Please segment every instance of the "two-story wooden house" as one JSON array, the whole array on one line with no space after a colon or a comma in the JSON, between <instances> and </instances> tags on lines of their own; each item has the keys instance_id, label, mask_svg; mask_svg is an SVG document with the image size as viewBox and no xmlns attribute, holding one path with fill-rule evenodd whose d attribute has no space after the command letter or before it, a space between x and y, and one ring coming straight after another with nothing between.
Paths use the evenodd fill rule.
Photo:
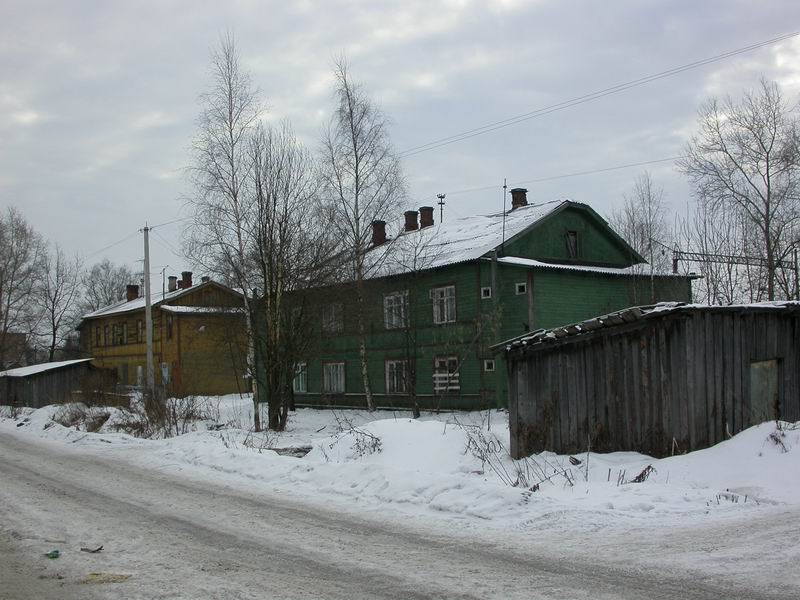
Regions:
<instances>
[{"instance_id":1,"label":"two-story wooden house","mask_svg":"<svg viewBox=\"0 0 800 600\"><path fill-rule=\"evenodd\" d=\"M528 206L525 189L512 189L512 209L506 213L460 218L435 225L432 207L407 212L403 229L388 237L385 222L373 223L372 247L368 254L370 279L364 285L369 379L378 407L406 407L414 400L420 407L473 409L502 406L506 404L506 367L490 350L491 345L525 332L567 324L632 305L666 300L691 301L691 277L670 274L650 274L643 258L588 205L568 200ZM344 284L307 293L315 302L317 325L314 348L298 367L294 388L296 405L365 406L353 285ZM260 398L267 398L262 385Z\"/></svg>"},{"instance_id":2,"label":"two-story wooden house","mask_svg":"<svg viewBox=\"0 0 800 600\"><path fill-rule=\"evenodd\" d=\"M250 391L246 382L246 336L242 297L239 292L203 277L201 284L193 285L191 272L184 272L181 279L170 276L168 290L154 292L151 297L153 321L153 342L156 383L164 386L171 395L182 396L194 394L211 395ZM129 285L126 300L92 312L83 317L79 326L81 350L85 355L93 357L95 366L115 369L122 385L143 385L146 371L145 298L139 295L139 285Z\"/></svg>"}]
</instances>

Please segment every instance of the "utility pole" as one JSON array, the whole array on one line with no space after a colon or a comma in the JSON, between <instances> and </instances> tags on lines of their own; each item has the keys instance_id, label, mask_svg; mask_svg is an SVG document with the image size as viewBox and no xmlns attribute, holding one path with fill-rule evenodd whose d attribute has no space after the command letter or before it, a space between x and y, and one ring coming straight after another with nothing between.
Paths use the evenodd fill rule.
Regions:
<instances>
[{"instance_id":1,"label":"utility pole","mask_svg":"<svg viewBox=\"0 0 800 600\"><path fill-rule=\"evenodd\" d=\"M149 241L149 233L150 229L147 225L142 229L144 236L144 284L145 306L146 351L146 385L148 393L153 395L155 391L155 377L153 351L153 328L151 299Z\"/></svg>"},{"instance_id":2,"label":"utility pole","mask_svg":"<svg viewBox=\"0 0 800 600\"><path fill-rule=\"evenodd\" d=\"M445 204L444 200L447 194L441 193L437 194L438 202L438 204L440 208L440 224L443 223L443 208Z\"/></svg>"}]
</instances>

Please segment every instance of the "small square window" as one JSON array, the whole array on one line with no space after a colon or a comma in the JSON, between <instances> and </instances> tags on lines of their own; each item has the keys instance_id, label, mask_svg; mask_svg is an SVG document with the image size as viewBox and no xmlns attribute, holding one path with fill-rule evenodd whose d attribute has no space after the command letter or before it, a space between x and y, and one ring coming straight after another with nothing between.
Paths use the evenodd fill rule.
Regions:
<instances>
[{"instance_id":1,"label":"small square window","mask_svg":"<svg viewBox=\"0 0 800 600\"><path fill-rule=\"evenodd\" d=\"M516 295L522 295L527 293L527 283L525 282L520 282L515 284Z\"/></svg>"},{"instance_id":2,"label":"small square window","mask_svg":"<svg viewBox=\"0 0 800 600\"><path fill-rule=\"evenodd\" d=\"M494 372L495 370L495 360L491 359L488 359L484 360L484 371L489 372Z\"/></svg>"},{"instance_id":3,"label":"small square window","mask_svg":"<svg viewBox=\"0 0 800 600\"><path fill-rule=\"evenodd\" d=\"M492 297L492 288L488 286L486 287L482 287L481 290L481 298L484 299L488 299Z\"/></svg>"}]
</instances>

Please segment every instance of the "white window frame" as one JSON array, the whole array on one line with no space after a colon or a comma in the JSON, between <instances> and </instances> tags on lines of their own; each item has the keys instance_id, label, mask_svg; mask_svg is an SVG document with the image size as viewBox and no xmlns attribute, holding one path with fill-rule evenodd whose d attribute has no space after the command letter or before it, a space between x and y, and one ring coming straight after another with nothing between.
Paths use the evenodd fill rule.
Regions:
<instances>
[{"instance_id":1,"label":"white window frame","mask_svg":"<svg viewBox=\"0 0 800 600\"><path fill-rule=\"evenodd\" d=\"M518 282L516 283L515 284L515 291L516 295L523 295L527 293L527 282Z\"/></svg>"},{"instance_id":2,"label":"white window frame","mask_svg":"<svg viewBox=\"0 0 800 600\"><path fill-rule=\"evenodd\" d=\"M322 322L322 330L326 333L341 333L344 329L344 309L342 303L331 303L323 306L321 318Z\"/></svg>"},{"instance_id":3,"label":"white window frame","mask_svg":"<svg viewBox=\"0 0 800 600\"><path fill-rule=\"evenodd\" d=\"M494 359L486 359L483 361L484 371L487 372L494 372L496 368L496 364Z\"/></svg>"},{"instance_id":4,"label":"white window frame","mask_svg":"<svg viewBox=\"0 0 800 600\"><path fill-rule=\"evenodd\" d=\"M294 393L303 394L308 392L307 381L307 362L298 362L295 367L295 375L292 382L292 388Z\"/></svg>"},{"instance_id":5,"label":"white window frame","mask_svg":"<svg viewBox=\"0 0 800 600\"><path fill-rule=\"evenodd\" d=\"M444 324L456 322L456 292L454 284L431 289L430 295L432 300L433 308L433 320L434 324Z\"/></svg>"},{"instance_id":6,"label":"white window frame","mask_svg":"<svg viewBox=\"0 0 800 600\"><path fill-rule=\"evenodd\" d=\"M491 286L483 286L485 287L481 287L481 299L488 299L492 298L492 290Z\"/></svg>"},{"instance_id":7,"label":"white window frame","mask_svg":"<svg viewBox=\"0 0 800 600\"><path fill-rule=\"evenodd\" d=\"M409 390L409 371L408 360L393 360L385 360L385 372L386 394L407 394Z\"/></svg>"},{"instance_id":8,"label":"white window frame","mask_svg":"<svg viewBox=\"0 0 800 600\"><path fill-rule=\"evenodd\" d=\"M323 392L330 394L341 394L345 393L346 385L346 377L345 362L323 362Z\"/></svg>"},{"instance_id":9,"label":"white window frame","mask_svg":"<svg viewBox=\"0 0 800 600\"><path fill-rule=\"evenodd\" d=\"M409 295L408 290L404 290L385 294L383 300L384 312L384 321L385 329L389 330L396 329L402 329L408 327L409 299Z\"/></svg>"},{"instance_id":10,"label":"white window frame","mask_svg":"<svg viewBox=\"0 0 800 600\"><path fill-rule=\"evenodd\" d=\"M457 356L438 356L434 358L434 364L433 383L434 393L438 393L455 392L460 391L459 361Z\"/></svg>"}]
</instances>

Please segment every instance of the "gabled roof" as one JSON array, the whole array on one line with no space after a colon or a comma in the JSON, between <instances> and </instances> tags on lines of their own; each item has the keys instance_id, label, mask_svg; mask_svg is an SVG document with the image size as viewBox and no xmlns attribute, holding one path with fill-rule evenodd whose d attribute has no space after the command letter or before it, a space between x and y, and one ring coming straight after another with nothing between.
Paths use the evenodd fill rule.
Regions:
<instances>
[{"instance_id":1,"label":"gabled roof","mask_svg":"<svg viewBox=\"0 0 800 600\"><path fill-rule=\"evenodd\" d=\"M505 214L505 224L502 212L489 215L479 215L454 219L429 227L409 232L401 232L397 237L370 251L367 256L370 277L381 277L415 270L430 269L477 259L492 251L506 241L528 229L561 208L566 202L555 201L543 204L520 207Z\"/></svg>"},{"instance_id":2,"label":"gabled roof","mask_svg":"<svg viewBox=\"0 0 800 600\"><path fill-rule=\"evenodd\" d=\"M241 293L219 283L212 281L208 281L183 289L179 289L172 292L167 292L164 294L160 291L151 292L151 305L154 307L170 302L183 296L194 292L205 287L212 286L217 287L240 297ZM145 309L146 300L144 296L134 300L128 301L124 300L89 313L83 316L82 320L127 313Z\"/></svg>"},{"instance_id":3,"label":"gabled roof","mask_svg":"<svg viewBox=\"0 0 800 600\"><path fill-rule=\"evenodd\" d=\"M367 273L370 278L390 276L406 272L431 269L478 259L536 227L543 221L569 207L575 207L585 211L594 219L607 228L615 241L623 246L628 254L637 262L646 262L634 249L610 228L605 220L587 205L567 200L559 200L541 204L520 207L505 213L499 213L458 218L437 225L399 234L393 239L367 253Z\"/></svg>"},{"instance_id":4,"label":"gabled roof","mask_svg":"<svg viewBox=\"0 0 800 600\"><path fill-rule=\"evenodd\" d=\"M24 377L62 368L68 366L91 361L91 358L44 363L16 368L0 372L0 377Z\"/></svg>"}]
</instances>

